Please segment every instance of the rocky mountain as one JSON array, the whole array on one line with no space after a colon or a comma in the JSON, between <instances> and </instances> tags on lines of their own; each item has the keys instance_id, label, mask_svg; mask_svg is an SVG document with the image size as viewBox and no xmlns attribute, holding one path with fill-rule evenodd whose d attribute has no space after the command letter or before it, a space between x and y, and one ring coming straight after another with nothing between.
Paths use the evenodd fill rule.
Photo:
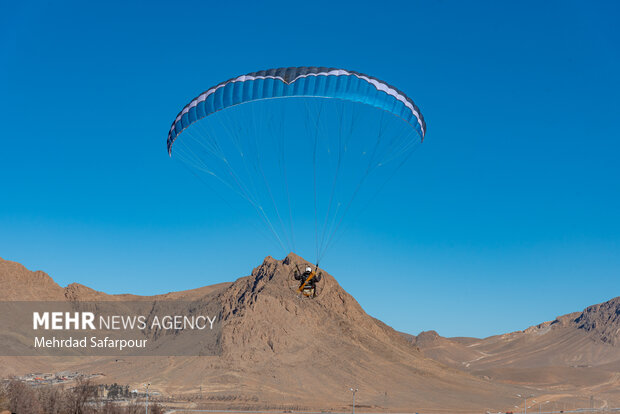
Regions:
<instances>
[{"instance_id":1,"label":"rocky mountain","mask_svg":"<svg viewBox=\"0 0 620 414\"><path fill-rule=\"evenodd\" d=\"M86 357L47 358L43 357L4 357L0 359L3 376L35 370L44 371L76 370L103 374L101 381L138 384L148 381L164 394L186 395L196 399L200 392L213 406L280 407L323 409L346 409L349 404L351 387L358 388L357 404L372 410L462 408L465 400L467 406L479 408L494 403L501 406L510 403L515 387L491 382L426 358L408 340L388 326L366 314L360 305L325 271L320 294L316 299L301 298L290 290L288 280L291 268L307 263L301 257L291 254L281 261L269 257L249 275L230 283L141 299L159 301L182 297L193 300L219 300L222 305L222 354L217 356L171 357L128 357L124 358ZM77 284L62 288L41 272L30 272L15 263L1 261L0 266L0 287L10 299L118 300L117 295L108 295Z\"/></svg>"},{"instance_id":2,"label":"rocky mountain","mask_svg":"<svg viewBox=\"0 0 620 414\"><path fill-rule=\"evenodd\" d=\"M26 301L31 300L64 300L64 289L54 282L50 276L41 271L30 271L20 264L15 262L4 260L0 257L0 290L2 293L3 300L8 300L17 301L22 300Z\"/></svg>"},{"instance_id":3,"label":"rocky mountain","mask_svg":"<svg viewBox=\"0 0 620 414\"><path fill-rule=\"evenodd\" d=\"M620 296L607 302L591 306L580 312L574 312L523 330L482 339L472 338L443 338L433 331L420 333L413 343L425 356L480 377L500 382L533 386L539 389L563 390L575 398L586 399L590 396L594 405L600 407L609 407L617 398L615 391L620 383Z\"/></svg>"},{"instance_id":4,"label":"rocky mountain","mask_svg":"<svg viewBox=\"0 0 620 414\"><path fill-rule=\"evenodd\" d=\"M620 361L620 296L607 302L589 307L582 311L560 316L554 320L530 327L524 330L482 339L470 338L443 338L433 331L420 333L413 342L426 355L442 362L471 370L500 366L517 367L521 368L547 366L580 367L598 366Z\"/></svg>"},{"instance_id":5,"label":"rocky mountain","mask_svg":"<svg viewBox=\"0 0 620 414\"><path fill-rule=\"evenodd\" d=\"M598 405L620 402L612 373L618 361L612 328L607 327L615 320L611 307L604 306L552 322L520 332L480 340L473 338L443 338L435 332L425 332L415 336L400 333L367 314L356 300L343 289L332 276L325 272L320 294L316 299L300 298L288 287L291 268L306 264L306 260L291 253L283 260L268 258L249 275L228 283L154 296L110 295L76 284L62 288L43 272L31 272L16 263L0 260L0 288L8 300L143 300L157 303L168 300L217 301L221 304L222 335L220 355L173 357L0 357L0 376L33 372L54 372L68 370L102 374L97 381L126 383L136 386L147 382L164 395L183 396L199 408L266 408L325 410L350 410L351 387L358 388L357 405L367 411L481 412L512 409L520 401L516 394L533 394L554 404L566 403L587 404L591 399L569 380L562 384L563 373L555 368L571 369L571 362L576 365L597 361L596 372L583 380L584 387L599 387ZM181 345L183 338L174 338Z\"/></svg>"},{"instance_id":6,"label":"rocky mountain","mask_svg":"<svg viewBox=\"0 0 620 414\"><path fill-rule=\"evenodd\" d=\"M590 337L594 340L615 346L620 346L620 297L617 297L607 302L586 308L573 322L576 327L590 333Z\"/></svg>"}]
</instances>

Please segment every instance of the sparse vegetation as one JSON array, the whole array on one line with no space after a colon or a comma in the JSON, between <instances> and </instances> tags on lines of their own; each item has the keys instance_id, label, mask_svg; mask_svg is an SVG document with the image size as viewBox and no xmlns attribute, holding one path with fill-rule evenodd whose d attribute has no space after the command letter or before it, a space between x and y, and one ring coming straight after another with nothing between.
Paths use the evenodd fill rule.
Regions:
<instances>
[{"instance_id":1,"label":"sparse vegetation","mask_svg":"<svg viewBox=\"0 0 620 414\"><path fill-rule=\"evenodd\" d=\"M70 387L48 385L35 387L17 379L12 379L4 382L0 387L0 410L8 410L13 413L44 414L136 414L144 412L144 404L135 402L119 402L105 401L97 395L97 386L92 384L88 379L78 378L74 386ZM149 413L156 414L163 414L163 407L156 403L149 403Z\"/></svg>"}]
</instances>

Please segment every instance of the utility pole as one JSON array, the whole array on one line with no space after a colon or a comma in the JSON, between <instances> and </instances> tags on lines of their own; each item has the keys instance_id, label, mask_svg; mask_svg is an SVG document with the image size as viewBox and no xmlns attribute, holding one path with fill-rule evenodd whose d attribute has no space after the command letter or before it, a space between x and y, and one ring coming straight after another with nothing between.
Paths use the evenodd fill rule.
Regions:
<instances>
[{"instance_id":1,"label":"utility pole","mask_svg":"<svg viewBox=\"0 0 620 414\"><path fill-rule=\"evenodd\" d=\"M352 414L355 414L355 398L356 392L359 390L356 388L350 388L350 390L353 394L353 399Z\"/></svg>"},{"instance_id":2,"label":"utility pole","mask_svg":"<svg viewBox=\"0 0 620 414\"><path fill-rule=\"evenodd\" d=\"M146 395L145 410L146 414L148 414L148 405L149 389L150 383L146 384L145 385L146 391Z\"/></svg>"},{"instance_id":3,"label":"utility pole","mask_svg":"<svg viewBox=\"0 0 620 414\"><path fill-rule=\"evenodd\" d=\"M528 395L530 396L524 395L516 394L517 397L524 398L524 414L527 414L527 398L529 397L533 397L533 395Z\"/></svg>"},{"instance_id":4,"label":"utility pole","mask_svg":"<svg viewBox=\"0 0 620 414\"><path fill-rule=\"evenodd\" d=\"M543 403L544 402L539 402L539 414L541 414L541 407ZM545 401L544 404L547 404L551 401Z\"/></svg>"}]
</instances>

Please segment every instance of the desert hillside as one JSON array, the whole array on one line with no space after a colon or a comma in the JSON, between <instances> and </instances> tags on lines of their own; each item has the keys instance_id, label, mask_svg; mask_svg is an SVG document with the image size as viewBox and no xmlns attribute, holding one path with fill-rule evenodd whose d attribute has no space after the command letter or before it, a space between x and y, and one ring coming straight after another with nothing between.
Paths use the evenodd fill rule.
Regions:
<instances>
[{"instance_id":1,"label":"desert hillside","mask_svg":"<svg viewBox=\"0 0 620 414\"><path fill-rule=\"evenodd\" d=\"M320 295L314 299L300 298L291 291L288 281L291 268L307 263L301 258L291 253L283 260L268 258L249 275L228 283L154 296L108 295L77 284L60 287L44 272L31 272L16 263L0 260L0 286L7 300L117 301L126 299L158 302L167 300L218 301L222 304L222 353L217 356L157 357L0 357L0 376L72 370L88 373L99 373L98 382L138 385L148 381L164 396L184 396L203 408L275 408L343 410L350 406L350 387L358 387L357 401L361 409L369 411L399 411L472 412L509 410L520 402L516 394L531 394L559 408L568 404L588 406L591 392L597 392L596 404L612 406L620 402L617 390L618 347L611 324L618 321L612 305L603 305L519 332L480 340L472 338L443 338L432 332L406 336L365 313L360 304L339 285L334 277L324 272ZM571 369L583 370L576 376L566 374ZM406 308L407 303L393 305Z\"/></svg>"},{"instance_id":2,"label":"desert hillside","mask_svg":"<svg viewBox=\"0 0 620 414\"><path fill-rule=\"evenodd\" d=\"M620 296L607 302L591 306L582 311L560 316L552 321L542 323L524 330L482 339L472 338L443 338L433 331L423 332L411 340L425 356L481 377L501 382L534 386L540 388L560 390L583 399L592 397L594 405L598 407L614 406L609 401L617 401L616 390L620 384Z\"/></svg>"}]
</instances>

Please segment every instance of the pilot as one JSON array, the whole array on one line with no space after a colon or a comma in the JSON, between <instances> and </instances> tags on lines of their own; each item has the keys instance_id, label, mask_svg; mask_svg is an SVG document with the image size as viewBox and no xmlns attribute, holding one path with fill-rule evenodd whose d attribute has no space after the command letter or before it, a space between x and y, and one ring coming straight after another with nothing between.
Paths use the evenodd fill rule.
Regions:
<instances>
[{"instance_id":1,"label":"pilot","mask_svg":"<svg viewBox=\"0 0 620 414\"><path fill-rule=\"evenodd\" d=\"M309 296L316 297L316 283L321 281L322 276L322 272L314 272L310 266L306 266L304 273L296 273L294 277L297 280L299 280L300 284L298 291L304 294L304 296Z\"/></svg>"}]
</instances>

